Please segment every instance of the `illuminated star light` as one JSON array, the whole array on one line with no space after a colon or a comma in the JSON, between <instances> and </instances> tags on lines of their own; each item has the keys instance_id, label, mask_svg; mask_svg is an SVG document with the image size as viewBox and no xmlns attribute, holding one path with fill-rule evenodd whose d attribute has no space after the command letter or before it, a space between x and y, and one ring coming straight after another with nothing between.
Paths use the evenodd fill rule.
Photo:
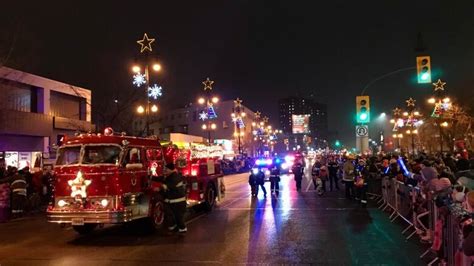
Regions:
<instances>
[{"instance_id":1,"label":"illuminated star light","mask_svg":"<svg viewBox=\"0 0 474 266\"><path fill-rule=\"evenodd\" d=\"M72 180L68 180L68 185L70 186L71 190L71 197L76 198L74 197L79 196L82 198L86 198L87 194L86 190L89 185L90 185L92 181L84 179L82 173L78 171L76 178Z\"/></svg>"},{"instance_id":2,"label":"illuminated star light","mask_svg":"<svg viewBox=\"0 0 474 266\"><path fill-rule=\"evenodd\" d=\"M215 82L213 81L208 78L206 80L201 83L204 85L204 89L205 91L210 90L212 90L212 84Z\"/></svg>"},{"instance_id":3,"label":"illuminated star light","mask_svg":"<svg viewBox=\"0 0 474 266\"><path fill-rule=\"evenodd\" d=\"M203 121L207 120L208 118L208 114L204 111L200 113L199 114L199 119Z\"/></svg>"},{"instance_id":4,"label":"illuminated star light","mask_svg":"<svg viewBox=\"0 0 474 266\"><path fill-rule=\"evenodd\" d=\"M255 118L258 119L260 118L261 114L260 110L259 112L258 110L255 114Z\"/></svg>"},{"instance_id":5,"label":"illuminated star light","mask_svg":"<svg viewBox=\"0 0 474 266\"><path fill-rule=\"evenodd\" d=\"M269 118L265 116L263 119L264 124L265 123L268 123L269 119Z\"/></svg>"},{"instance_id":6,"label":"illuminated star light","mask_svg":"<svg viewBox=\"0 0 474 266\"><path fill-rule=\"evenodd\" d=\"M146 76L144 74L138 73L133 76L133 81L132 83L138 87L142 87L140 86L146 83Z\"/></svg>"},{"instance_id":7,"label":"illuminated star light","mask_svg":"<svg viewBox=\"0 0 474 266\"><path fill-rule=\"evenodd\" d=\"M157 85L158 84L154 84L153 86L148 88L148 96L154 98L155 100L159 97L162 96L162 87Z\"/></svg>"},{"instance_id":8,"label":"illuminated star light","mask_svg":"<svg viewBox=\"0 0 474 266\"><path fill-rule=\"evenodd\" d=\"M147 50L152 51L152 49L151 44L156 40L153 38L148 38L147 33L144 33L144 36L142 40L138 40L137 43L141 45L140 52L141 53L142 53Z\"/></svg>"},{"instance_id":9,"label":"illuminated star light","mask_svg":"<svg viewBox=\"0 0 474 266\"><path fill-rule=\"evenodd\" d=\"M401 111L403 111L399 108L397 106L394 110L393 108L393 115L396 116L400 116L401 115Z\"/></svg>"},{"instance_id":10,"label":"illuminated star light","mask_svg":"<svg viewBox=\"0 0 474 266\"><path fill-rule=\"evenodd\" d=\"M444 91L444 87L446 84L446 82L442 82L439 78L438 81L435 83L431 83L435 86L434 90L437 91L439 90Z\"/></svg>"},{"instance_id":11,"label":"illuminated star light","mask_svg":"<svg viewBox=\"0 0 474 266\"><path fill-rule=\"evenodd\" d=\"M241 107L242 105L242 100L240 98L238 98L235 100L234 101L236 107Z\"/></svg>"},{"instance_id":12,"label":"illuminated star light","mask_svg":"<svg viewBox=\"0 0 474 266\"><path fill-rule=\"evenodd\" d=\"M406 99L406 102L408 107L412 107L415 106L416 99L415 101L414 99L410 97L407 101Z\"/></svg>"}]
</instances>

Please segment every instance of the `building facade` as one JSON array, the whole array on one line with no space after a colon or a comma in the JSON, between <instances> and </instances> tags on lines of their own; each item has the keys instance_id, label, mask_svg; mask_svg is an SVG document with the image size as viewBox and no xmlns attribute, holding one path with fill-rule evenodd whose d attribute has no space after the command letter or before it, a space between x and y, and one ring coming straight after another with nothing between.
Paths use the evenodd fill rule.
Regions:
<instances>
[{"instance_id":1,"label":"building facade","mask_svg":"<svg viewBox=\"0 0 474 266\"><path fill-rule=\"evenodd\" d=\"M19 167L34 166L40 158L48 158L56 156L53 146L66 135L71 135L78 131L85 132L94 130L91 120L91 91L86 89L45 78L6 67L0 67L0 156L5 159L8 165Z\"/></svg>"},{"instance_id":2,"label":"building facade","mask_svg":"<svg viewBox=\"0 0 474 266\"><path fill-rule=\"evenodd\" d=\"M203 137L204 139L208 139L210 133L211 142L214 142L226 145L230 141L235 150L238 150L239 136L236 136L237 130L235 124L232 120L232 114L235 110L235 104L232 99L227 101L222 101L214 106L217 117L209 121L217 126L214 130L205 130L202 128L203 124L207 124L207 120L205 121L201 120L199 114L205 109L201 106L196 104L188 104L186 107L172 110L161 111L156 120L150 127L152 134L159 135L173 133L180 133L194 135ZM240 131L240 144L242 152L251 153L251 144L253 139L252 130L253 132L252 123L255 118L255 113L247 107L242 105L242 110L246 115L242 118L244 126ZM138 132L142 127L139 122L136 122Z\"/></svg>"},{"instance_id":3,"label":"building facade","mask_svg":"<svg viewBox=\"0 0 474 266\"><path fill-rule=\"evenodd\" d=\"M279 100L279 118L280 126L283 131L289 138L289 145L292 149L297 147L310 146L316 148L324 148L327 146L328 130L327 105L318 103L312 99L300 97L289 97ZM300 120L302 125L293 125L296 117L298 122ZM302 127L300 131L300 126Z\"/></svg>"}]
</instances>

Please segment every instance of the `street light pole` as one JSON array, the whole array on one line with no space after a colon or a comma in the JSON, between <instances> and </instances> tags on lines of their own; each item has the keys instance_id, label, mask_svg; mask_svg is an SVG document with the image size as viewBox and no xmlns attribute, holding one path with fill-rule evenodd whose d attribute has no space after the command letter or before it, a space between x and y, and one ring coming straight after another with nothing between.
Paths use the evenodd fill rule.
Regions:
<instances>
[{"instance_id":1,"label":"street light pole","mask_svg":"<svg viewBox=\"0 0 474 266\"><path fill-rule=\"evenodd\" d=\"M198 99L198 103L205 106L203 111L199 115L199 119L204 121L208 121L202 125L202 129L208 131L208 144L211 145L211 130L215 130L217 128L216 124L215 124L210 121L216 117L215 111L213 105L219 101L219 98L211 95L213 81L208 78L201 83L204 85L205 97L201 97Z\"/></svg>"},{"instance_id":2,"label":"street light pole","mask_svg":"<svg viewBox=\"0 0 474 266\"><path fill-rule=\"evenodd\" d=\"M148 64L145 65L145 70L146 84L149 84L146 86L145 87L146 105L145 114L145 124L146 136L148 136L150 135L149 124L150 106L150 102L148 94L148 88L150 81L149 73Z\"/></svg>"},{"instance_id":3,"label":"street light pole","mask_svg":"<svg viewBox=\"0 0 474 266\"><path fill-rule=\"evenodd\" d=\"M135 72L133 84L139 87L145 84L144 89L146 101L145 108L141 104L137 110L140 115L144 113L145 119L145 132L146 136L150 136L150 116L152 112L156 112L158 109L156 105L151 106L150 96L153 96L155 100L162 95L161 87L155 84L151 88L150 81L150 68L149 70L150 53L152 52L152 48L151 44L156 40L152 38L148 38L147 34L145 32L143 39L136 42L141 46L140 50L140 54L144 54L145 58L144 59L145 63L144 72L143 76L141 73L141 68L139 65L135 65L132 67L132 71ZM161 70L161 65L155 62L152 66L153 70L157 72Z\"/></svg>"}]
</instances>

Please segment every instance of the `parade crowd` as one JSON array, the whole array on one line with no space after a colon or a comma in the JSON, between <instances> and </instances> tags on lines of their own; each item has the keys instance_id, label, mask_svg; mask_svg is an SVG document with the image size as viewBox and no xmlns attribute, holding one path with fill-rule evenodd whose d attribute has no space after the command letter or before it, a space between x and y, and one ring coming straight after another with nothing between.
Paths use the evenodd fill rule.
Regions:
<instances>
[{"instance_id":1,"label":"parade crowd","mask_svg":"<svg viewBox=\"0 0 474 266\"><path fill-rule=\"evenodd\" d=\"M402 201L410 203L413 214L409 211L407 219L415 221L414 227L421 242L432 244L432 249L439 257L441 262L445 259L446 251L443 252L443 241L447 241L442 229L446 224L447 215L455 216L456 224L460 236L457 250L453 252L456 256L456 265L467 265L459 263L463 258L474 257L474 229L473 225L474 211L474 157L460 153L453 156L452 154L434 155L420 154L416 156L382 155L374 156L336 155L318 155L311 167L311 174L314 188L321 197L327 190L327 184L329 180L329 190L339 189L338 181L341 180L345 190L345 197L349 200L358 202L360 206L365 207L369 198L382 200L383 190L393 189L394 180L398 184L396 193L399 201L393 204L398 205ZM301 191L301 181L304 176L304 162L297 162L293 168L297 191ZM431 202L436 206L436 214L432 213L434 208L428 207ZM411 191L417 195L405 194L406 191ZM411 203L412 195L416 201Z\"/></svg>"},{"instance_id":2,"label":"parade crowd","mask_svg":"<svg viewBox=\"0 0 474 266\"><path fill-rule=\"evenodd\" d=\"M52 176L49 171L32 173L29 167L25 167L21 169L10 166L6 167L5 160L0 160L0 222L5 222L11 219L19 218L23 216L28 212L34 212L42 210L48 203L51 197L52 190L51 186L52 182Z\"/></svg>"}]
</instances>

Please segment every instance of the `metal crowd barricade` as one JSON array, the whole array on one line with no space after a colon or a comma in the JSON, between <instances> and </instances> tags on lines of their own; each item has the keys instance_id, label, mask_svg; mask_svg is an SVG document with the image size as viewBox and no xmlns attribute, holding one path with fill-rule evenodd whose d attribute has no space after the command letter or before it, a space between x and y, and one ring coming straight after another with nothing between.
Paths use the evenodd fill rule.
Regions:
<instances>
[{"instance_id":1,"label":"metal crowd barricade","mask_svg":"<svg viewBox=\"0 0 474 266\"><path fill-rule=\"evenodd\" d=\"M460 253L460 246L462 242L462 233L459 223L461 218L451 214L440 214L440 211L436 204L435 199L431 193L427 193L425 198L427 211L420 213L417 212L418 199L423 196L420 188L405 184L393 178L384 177L382 180L382 198L378 202L382 204L378 207L385 211L388 209L391 211L390 218L392 222L399 217L409 225L402 232L403 235L411 229L415 230L405 238L410 239L421 228L430 232L433 240L429 248L420 256L420 260L432 252L436 255L427 265L432 265L442 259L448 265L458 265L463 266L472 265L470 259L463 255L456 255L459 250ZM441 239L434 239L436 230L436 223L441 219L443 220L442 233ZM426 225L419 219L423 216L427 216L428 220ZM455 257L462 257L460 261L455 261ZM441 241L440 247L437 245Z\"/></svg>"}]
</instances>

